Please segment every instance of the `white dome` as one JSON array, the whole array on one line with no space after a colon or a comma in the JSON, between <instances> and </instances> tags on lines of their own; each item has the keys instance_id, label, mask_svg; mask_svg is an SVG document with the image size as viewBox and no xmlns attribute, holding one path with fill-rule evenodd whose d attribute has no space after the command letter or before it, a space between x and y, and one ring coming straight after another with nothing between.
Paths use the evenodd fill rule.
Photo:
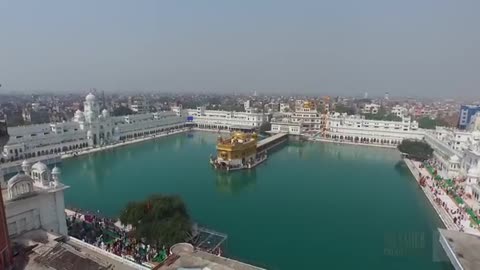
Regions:
<instances>
[{"instance_id":1,"label":"white dome","mask_svg":"<svg viewBox=\"0 0 480 270\"><path fill-rule=\"evenodd\" d=\"M18 183L22 182L26 182L33 183L33 179L29 176L23 173L19 173L14 176L8 181L8 186L9 190L11 188Z\"/></svg>"},{"instance_id":2,"label":"white dome","mask_svg":"<svg viewBox=\"0 0 480 270\"><path fill-rule=\"evenodd\" d=\"M20 166L25 167L30 166L30 164L27 160L23 160L22 165Z\"/></svg>"},{"instance_id":3,"label":"white dome","mask_svg":"<svg viewBox=\"0 0 480 270\"><path fill-rule=\"evenodd\" d=\"M452 162L459 162L460 160L458 156L457 155L453 155L450 159L449 161Z\"/></svg>"},{"instance_id":4,"label":"white dome","mask_svg":"<svg viewBox=\"0 0 480 270\"><path fill-rule=\"evenodd\" d=\"M58 175L61 174L61 169L59 167L55 166L52 170L52 174L54 175Z\"/></svg>"},{"instance_id":5,"label":"white dome","mask_svg":"<svg viewBox=\"0 0 480 270\"><path fill-rule=\"evenodd\" d=\"M86 97L86 101L95 101L96 99L96 97L91 93L89 93Z\"/></svg>"},{"instance_id":6,"label":"white dome","mask_svg":"<svg viewBox=\"0 0 480 270\"><path fill-rule=\"evenodd\" d=\"M41 162L39 162L35 163L32 167L32 170L36 170L40 172L47 171L48 169L48 168L45 164Z\"/></svg>"},{"instance_id":7,"label":"white dome","mask_svg":"<svg viewBox=\"0 0 480 270\"><path fill-rule=\"evenodd\" d=\"M8 182L7 188L8 194L9 199L15 199L23 195L32 193L34 191L33 186L34 181L31 177L27 175L22 172L23 173L19 173L10 179Z\"/></svg>"}]
</instances>

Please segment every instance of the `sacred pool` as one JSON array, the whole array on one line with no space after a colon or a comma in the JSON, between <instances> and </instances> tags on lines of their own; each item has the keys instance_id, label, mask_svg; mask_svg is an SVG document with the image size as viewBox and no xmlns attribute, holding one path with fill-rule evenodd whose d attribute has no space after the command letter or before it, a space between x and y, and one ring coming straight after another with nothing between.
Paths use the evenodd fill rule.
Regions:
<instances>
[{"instance_id":1,"label":"sacred pool","mask_svg":"<svg viewBox=\"0 0 480 270\"><path fill-rule=\"evenodd\" d=\"M398 151L371 147L290 141L269 154L268 160L252 170L229 172L216 171L209 165L209 156L215 153L216 138L219 134L195 132L175 135L66 160L62 164L64 182L72 187L65 194L66 205L99 212L105 215L116 217L129 200L140 200L153 193L178 194L185 200L193 220L207 227L229 235L224 251L227 256L270 269L453 269L443 257L438 243L436 227L442 226L439 219L401 159Z\"/></svg>"}]
</instances>

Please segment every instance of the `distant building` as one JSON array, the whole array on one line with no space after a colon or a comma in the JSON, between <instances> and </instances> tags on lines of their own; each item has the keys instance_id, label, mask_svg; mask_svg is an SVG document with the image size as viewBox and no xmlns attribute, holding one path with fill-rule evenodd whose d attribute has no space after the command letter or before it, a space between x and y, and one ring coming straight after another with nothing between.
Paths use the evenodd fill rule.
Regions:
<instances>
[{"instance_id":1,"label":"distant building","mask_svg":"<svg viewBox=\"0 0 480 270\"><path fill-rule=\"evenodd\" d=\"M477 112L476 114L472 116L470 121L467 127L467 130L471 131L480 130L480 112Z\"/></svg>"},{"instance_id":2,"label":"distant building","mask_svg":"<svg viewBox=\"0 0 480 270\"><path fill-rule=\"evenodd\" d=\"M129 97L129 108L134 112L139 114L143 114L149 112L149 109L147 101L145 97L143 96L139 96L141 97Z\"/></svg>"},{"instance_id":3,"label":"distant building","mask_svg":"<svg viewBox=\"0 0 480 270\"><path fill-rule=\"evenodd\" d=\"M251 108L251 102L252 101L248 100L244 102L244 109L247 110Z\"/></svg>"},{"instance_id":4,"label":"distant building","mask_svg":"<svg viewBox=\"0 0 480 270\"><path fill-rule=\"evenodd\" d=\"M460 129L467 129L470 123L471 123L471 119L476 113L480 112L480 105L462 105L460 109L460 114L459 118L458 127Z\"/></svg>"},{"instance_id":5,"label":"distant building","mask_svg":"<svg viewBox=\"0 0 480 270\"><path fill-rule=\"evenodd\" d=\"M282 112L286 112L290 110L289 104L287 103L280 103L280 106L279 111Z\"/></svg>"},{"instance_id":6,"label":"distant building","mask_svg":"<svg viewBox=\"0 0 480 270\"><path fill-rule=\"evenodd\" d=\"M399 105L395 105L391 110L391 113L397 116L398 117L402 117L407 115L408 113L408 109Z\"/></svg>"},{"instance_id":7,"label":"distant building","mask_svg":"<svg viewBox=\"0 0 480 270\"><path fill-rule=\"evenodd\" d=\"M370 103L372 104L365 104L361 111L364 114L377 114L381 106L378 104Z\"/></svg>"}]
</instances>

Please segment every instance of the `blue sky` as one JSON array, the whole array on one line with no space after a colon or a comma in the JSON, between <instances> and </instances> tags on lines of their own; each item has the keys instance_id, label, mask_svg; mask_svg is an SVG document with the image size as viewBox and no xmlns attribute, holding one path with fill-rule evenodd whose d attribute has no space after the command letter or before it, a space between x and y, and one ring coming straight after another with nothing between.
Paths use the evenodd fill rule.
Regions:
<instances>
[{"instance_id":1,"label":"blue sky","mask_svg":"<svg viewBox=\"0 0 480 270\"><path fill-rule=\"evenodd\" d=\"M212 1L207 0L175 1L107 1L37 1L0 0L0 91L57 91L70 92L94 88L107 91L130 90L146 91L235 92L335 94L363 95L366 90L373 96L388 91L393 95L479 96L480 76L480 0L432 0L294 1L270 0Z\"/></svg>"}]
</instances>

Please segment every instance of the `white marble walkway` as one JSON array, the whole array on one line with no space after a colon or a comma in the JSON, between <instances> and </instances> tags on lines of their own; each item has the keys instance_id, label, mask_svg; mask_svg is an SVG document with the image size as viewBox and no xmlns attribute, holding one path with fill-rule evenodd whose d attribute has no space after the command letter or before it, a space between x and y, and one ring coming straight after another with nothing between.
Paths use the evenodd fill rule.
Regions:
<instances>
[{"instance_id":1,"label":"white marble walkway","mask_svg":"<svg viewBox=\"0 0 480 270\"><path fill-rule=\"evenodd\" d=\"M188 128L183 128L185 129L180 129L176 130L166 133L157 134L132 140L130 140L114 144L99 147L91 148L74 152L73 151L62 155L61 158L64 159L70 158L82 155L84 155L101 151L118 147L137 143L150 140L167 136L182 133L188 131Z\"/></svg>"},{"instance_id":2,"label":"white marble walkway","mask_svg":"<svg viewBox=\"0 0 480 270\"><path fill-rule=\"evenodd\" d=\"M472 234L480 235L480 231L473 228L473 225L467 213L464 214L466 218L461 221L460 226L454 222L454 217L459 218L460 214L451 214L459 209L457 203L440 188L435 189L434 185L434 181L431 176L430 178L426 180L426 187L421 187L426 196L444 224L447 229L459 231L462 226L465 232ZM404 159L405 162L418 182L420 178L419 172L424 176L430 176L430 174L426 168L420 168L421 163L407 159ZM445 208L435 202L435 198L439 198L443 202L445 203ZM432 186L439 194L435 196L432 190Z\"/></svg>"}]
</instances>

